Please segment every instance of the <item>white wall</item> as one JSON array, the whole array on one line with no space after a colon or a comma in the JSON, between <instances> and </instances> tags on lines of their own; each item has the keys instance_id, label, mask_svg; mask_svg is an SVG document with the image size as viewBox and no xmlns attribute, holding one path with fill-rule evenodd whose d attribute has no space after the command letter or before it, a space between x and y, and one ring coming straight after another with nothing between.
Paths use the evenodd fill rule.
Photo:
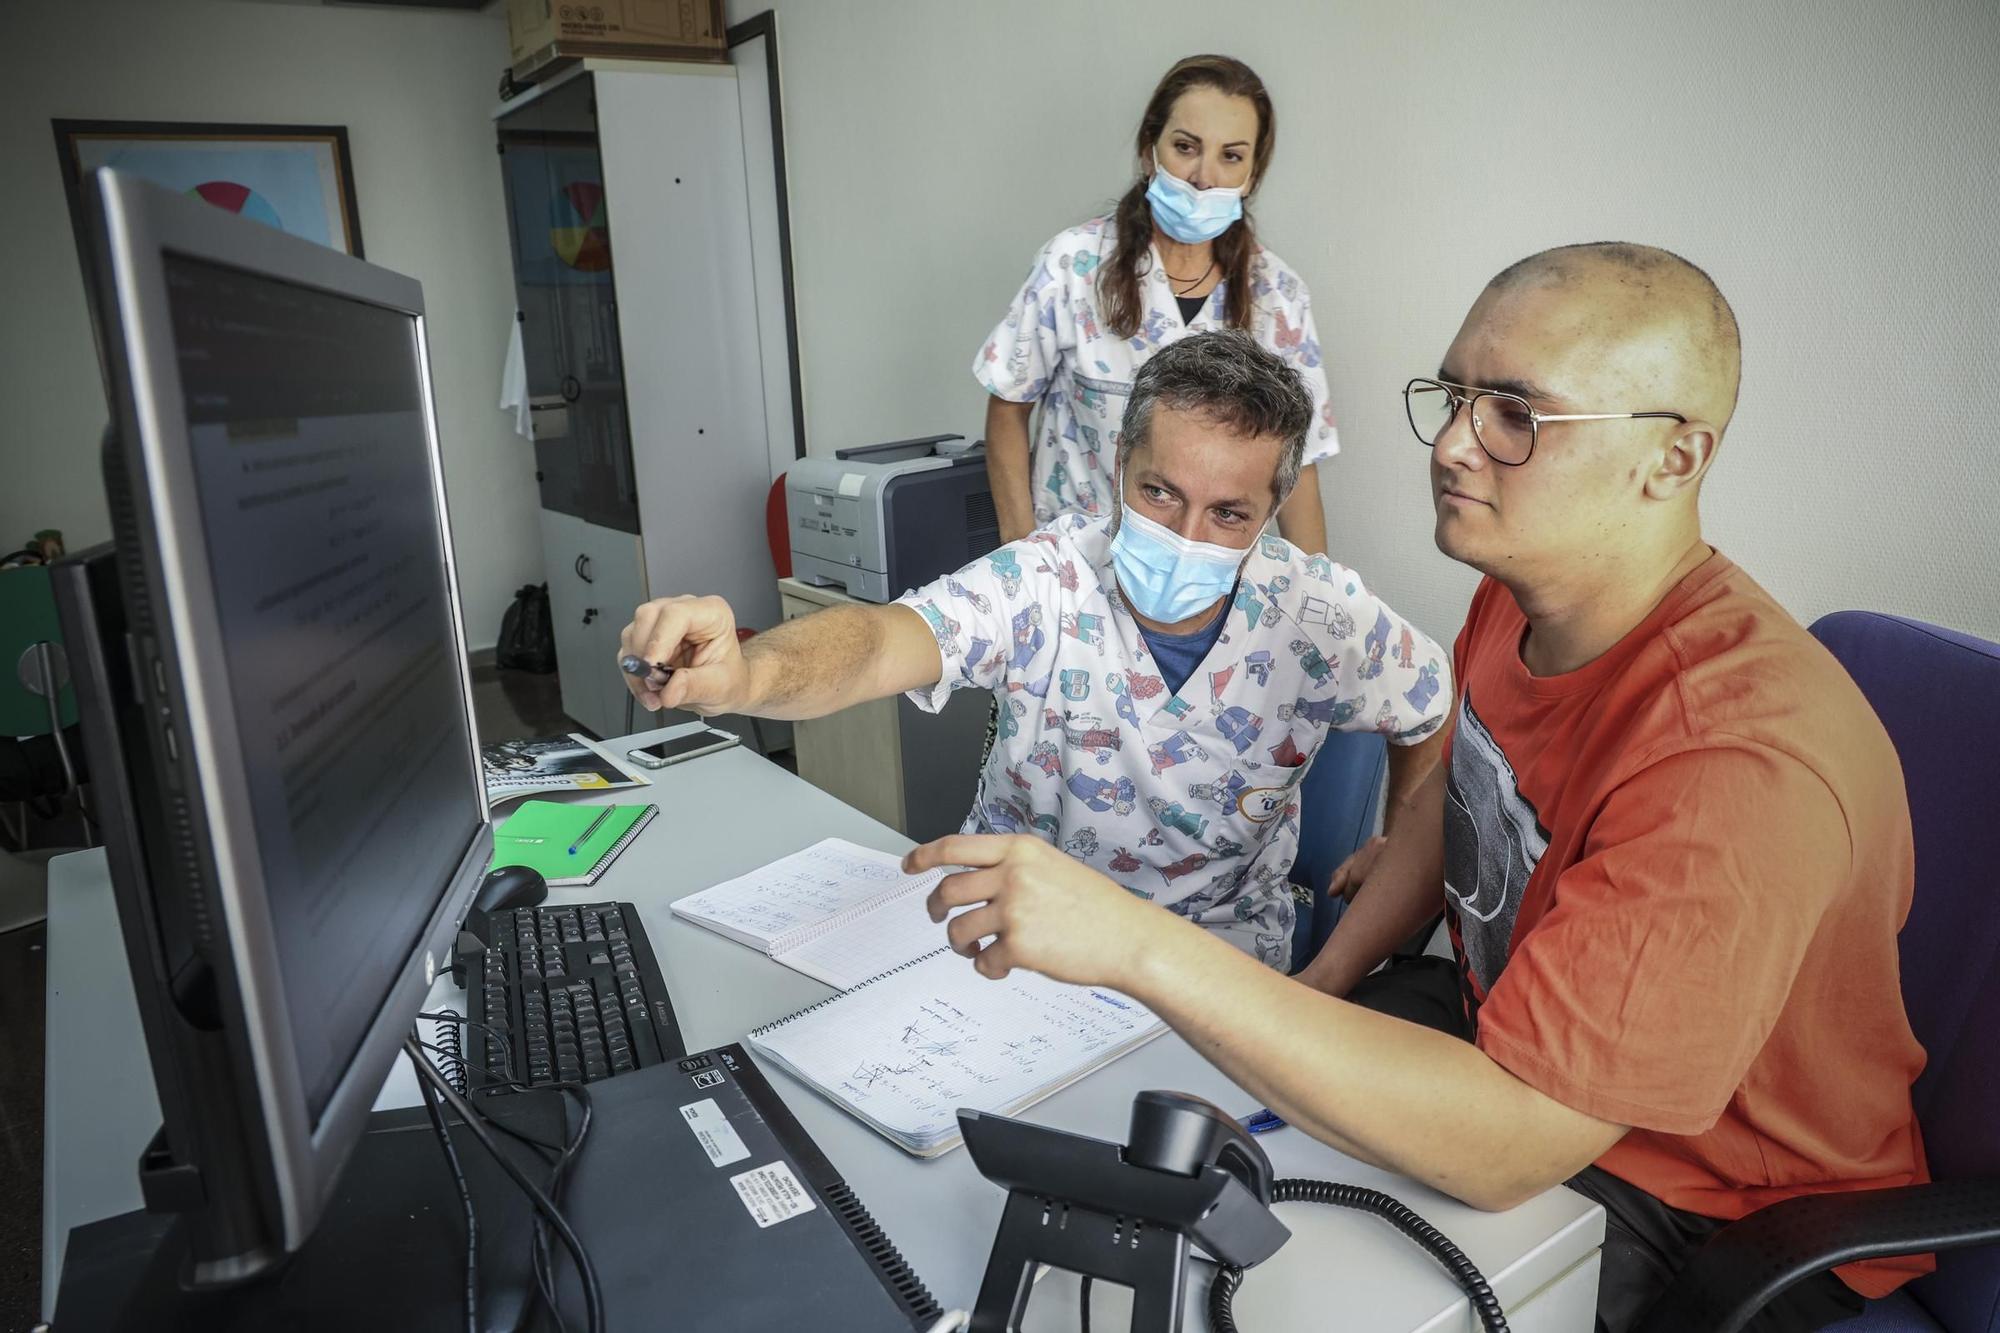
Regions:
<instances>
[{"instance_id":1,"label":"white wall","mask_svg":"<svg viewBox=\"0 0 2000 1333\"><path fill-rule=\"evenodd\" d=\"M1844 606L1893 610L2000 638L2000 376L2000 6L1989 0L1850 0L1465 3L1291 0L1220 6L1209 0L1015 0L1003 5L950 0L729 0L730 19L778 9L807 429L811 451L948 429L978 433L984 401L967 368L1048 235L1107 204L1131 178L1128 141L1152 84L1179 55L1217 49L1248 60L1274 92L1281 129L1274 169L1256 205L1264 236L1312 285L1344 449L1322 472L1334 553L1437 635L1456 633L1474 577L1433 548L1424 456L1401 417L1400 385L1434 367L1480 285L1508 262L1555 243L1623 238L1669 246L1708 268L1733 302L1745 333L1746 373L1740 410L1704 497L1708 534L1804 620Z\"/></svg>"},{"instance_id":2,"label":"white wall","mask_svg":"<svg viewBox=\"0 0 2000 1333\"><path fill-rule=\"evenodd\" d=\"M41 527L62 528L72 551L110 536L96 453L106 412L50 124L52 118L331 124L348 126L365 257L423 282L429 317L433 373L469 643L490 646L513 588L542 576L531 450L496 409L501 359L513 306L504 203L489 114L507 49L504 17L428 11L393 12L218 0L66 0L60 4L0 0L0 48L11 57L0 110L0 372L0 544L11 548Z\"/></svg>"}]
</instances>

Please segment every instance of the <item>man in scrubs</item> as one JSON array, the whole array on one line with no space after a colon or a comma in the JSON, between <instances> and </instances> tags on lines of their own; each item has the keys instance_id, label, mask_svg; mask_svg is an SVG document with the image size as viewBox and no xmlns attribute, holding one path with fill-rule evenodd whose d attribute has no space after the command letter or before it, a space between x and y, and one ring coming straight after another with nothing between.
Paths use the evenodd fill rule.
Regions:
<instances>
[{"instance_id":1,"label":"man in scrubs","mask_svg":"<svg viewBox=\"0 0 2000 1333\"><path fill-rule=\"evenodd\" d=\"M1139 370L1124 414L1117 458L1120 510L1101 519L1069 514L886 607L837 607L780 625L739 646L730 608L716 597L663 598L638 608L620 649L675 670L628 682L644 705L801 720L903 692L933 712L958 688L990 689L998 699L999 730L964 831L1031 835L1275 968L1287 962L1295 909L1286 877L1298 850L1299 779L1329 731L1379 730L1392 741L1387 809L1391 829L1437 749L1452 694L1446 653L1366 589L1357 573L1260 531L1291 494L1316 412L1298 373L1248 334L1232 330L1193 335L1162 349Z\"/></svg>"}]
</instances>

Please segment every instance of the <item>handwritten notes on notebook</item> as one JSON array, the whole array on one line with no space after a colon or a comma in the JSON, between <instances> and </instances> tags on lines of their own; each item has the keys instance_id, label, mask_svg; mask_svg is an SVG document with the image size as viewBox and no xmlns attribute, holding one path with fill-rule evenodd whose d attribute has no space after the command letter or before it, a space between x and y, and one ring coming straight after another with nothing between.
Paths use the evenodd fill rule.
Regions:
<instances>
[{"instance_id":1,"label":"handwritten notes on notebook","mask_svg":"<svg viewBox=\"0 0 2000 1333\"><path fill-rule=\"evenodd\" d=\"M944 871L915 876L903 875L898 857L832 837L739 877L676 901L673 912L746 945L764 950L772 959L841 989L851 987L946 944L944 925L930 922L924 902Z\"/></svg>"},{"instance_id":2,"label":"handwritten notes on notebook","mask_svg":"<svg viewBox=\"0 0 2000 1333\"><path fill-rule=\"evenodd\" d=\"M1128 997L1102 988L1070 986L1018 969L998 983L982 978L967 960L944 949L751 1034L752 1045L905 1149L919 1156L936 1156L960 1142L955 1112L962 1107L1012 1115L1164 1031L1156 1015Z\"/></svg>"},{"instance_id":3,"label":"handwritten notes on notebook","mask_svg":"<svg viewBox=\"0 0 2000 1333\"><path fill-rule=\"evenodd\" d=\"M988 981L948 948L944 925L929 921L924 901L946 871L904 876L897 857L829 838L735 879L675 902L672 911L840 989L843 993L750 1035L755 1048L913 1154L934 1157L960 1142L956 1113L961 1107L1006 1113L1019 1111L1164 1031L1157 1016L1127 997L1101 988L1068 986L1019 969L1002 982Z\"/></svg>"}]
</instances>

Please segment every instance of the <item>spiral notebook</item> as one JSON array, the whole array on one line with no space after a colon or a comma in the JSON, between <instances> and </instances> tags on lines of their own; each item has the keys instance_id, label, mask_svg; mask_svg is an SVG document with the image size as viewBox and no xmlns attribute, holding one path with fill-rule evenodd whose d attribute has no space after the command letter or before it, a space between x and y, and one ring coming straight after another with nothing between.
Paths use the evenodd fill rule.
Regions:
<instances>
[{"instance_id":1,"label":"spiral notebook","mask_svg":"<svg viewBox=\"0 0 2000 1333\"><path fill-rule=\"evenodd\" d=\"M492 866L521 865L538 871L550 887L581 887L593 885L659 812L655 805L572 804L533 800L524 802L495 832Z\"/></svg>"},{"instance_id":2,"label":"spiral notebook","mask_svg":"<svg viewBox=\"0 0 2000 1333\"><path fill-rule=\"evenodd\" d=\"M1068 985L1019 969L997 982L984 979L966 959L945 948L906 963L748 1035L751 1046L908 1152L934 1158L961 1143L956 1114L961 1107L1010 1115L1024 1109L1163 1033L1165 1026L1149 1009L1106 988Z\"/></svg>"},{"instance_id":3,"label":"spiral notebook","mask_svg":"<svg viewBox=\"0 0 2000 1333\"><path fill-rule=\"evenodd\" d=\"M746 874L672 903L672 912L740 943L762 950L774 960L840 989L851 987L946 944L945 926L930 921L924 901L946 872L942 869L915 876L903 874L899 858L837 838L829 838Z\"/></svg>"}]
</instances>

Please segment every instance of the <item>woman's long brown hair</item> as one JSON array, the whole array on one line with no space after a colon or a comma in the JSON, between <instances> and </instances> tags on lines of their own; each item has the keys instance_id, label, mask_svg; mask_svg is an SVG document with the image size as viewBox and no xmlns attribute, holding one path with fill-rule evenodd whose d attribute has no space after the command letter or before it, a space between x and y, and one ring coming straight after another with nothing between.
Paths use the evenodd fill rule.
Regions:
<instances>
[{"instance_id":1,"label":"woman's long brown hair","mask_svg":"<svg viewBox=\"0 0 2000 1333\"><path fill-rule=\"evenodd\" d=\"M1276 128L1272 102L1261 80L1245 63L1226 56L1209 54L1187 57L1172 67L1160 81L1147 103L1134 143L1140 161L1152 162L1154 148L1179 97L1195 87L1212 88L1226 96L1241 96L1251 101L1260 119L1242 218L1213 242L1215 259L1226 285L1225 324L1232 328L1247 328L1251 311L1250 264L1257 246L1247 198L1262 180L1275 146ZM1140 293L1141 262L1149 257L1153 222L1147 197L1148 177L1143 171L1115 208L1115 250L1099 275L1100 302L1110 329L1126 339L1136 334L1143 314Z\"/></svg>"}]
</instances>

